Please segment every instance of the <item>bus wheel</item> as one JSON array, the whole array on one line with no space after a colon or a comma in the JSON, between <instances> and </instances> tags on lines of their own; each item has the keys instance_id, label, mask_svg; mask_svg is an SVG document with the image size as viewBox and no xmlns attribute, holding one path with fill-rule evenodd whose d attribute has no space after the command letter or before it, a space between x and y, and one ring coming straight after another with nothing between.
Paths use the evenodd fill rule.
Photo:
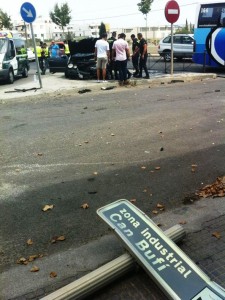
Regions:
<instances>
[{"instance_id":1,"label":"bus wheel","mask_svg":"<svg viewBox=\"0 0 225 300\"><path fill-rule=\"evenodd\" d=\"M24 78L27 78L28 76L28 68L26 67L24 67L22 74L23 79Z\"/></svg>"},{"instance_id":2,"label":"bus wheel","mask_svg":"<svg viewBox=\"0 0 225 300\"><path fill-rule=\"evenodd\" d=\"M8 78L7 81L9 84L13 84L14 82L14 73L12 69L10 69L8 74Z\"/></svg>"},{"instance_id":3,"label":"bus wheel","mask_svg":"<svg viewBox=\"0 0 225 300\"><path fill-rule=\"evenodd\" d=\"M169 62L171 59L171 53L172 52L168 51L164 53L164 61Z\"/></svg>"}]
</instances>

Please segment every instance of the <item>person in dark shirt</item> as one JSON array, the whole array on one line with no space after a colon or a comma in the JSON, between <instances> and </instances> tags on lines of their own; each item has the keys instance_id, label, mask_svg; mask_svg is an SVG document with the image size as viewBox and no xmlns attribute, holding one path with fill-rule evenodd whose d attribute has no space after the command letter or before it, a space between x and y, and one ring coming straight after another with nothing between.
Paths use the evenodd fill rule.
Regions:
<instances>
[{"instance_id":1,"label":"person in dark shirt","mask_svg":"<svg viewBox=\"0 0 225 300\"><path fill-rule=\"evenodd\" d=\"M143 37L142 33L138 33L137 38L138 36L139 44L140 53L139 68L140 68L139 75L136 77L142 78L142 70L144 69L146 76L143 78L148 79L149 79L149 75L148 70L146 65L147 61L147 55L148 57L147 50L147 42Z\"/></svg>"},{"instance_id":2,"label":"person in dark shirt","mask_svg":"<svg viewBox=\"0 0 225 300\"><path fill-rule=\"evenodd\" d=\"M133 67L135 71L133 74L133 76L137 76L139 73L139 44L138 40L135 36L134 34L131 35L132 43L132 59Z\"/></svg>"},{"instance_id":3,"label":"person in dark shirt","mask_svg":"<svg viewBox=\"0 0 225 300\"><path fill-rule=\"evenodd\" d=\"M116 40L116 32L112 32L112 36L107 40L109 44L110 58L110 60L108 64L108 69L111 79L115 78L117 81L118 77L118 70L116 69L115 60L114 62L114 57L112 57L112 48L113 44Z\"/></svg>"}]
</instances>

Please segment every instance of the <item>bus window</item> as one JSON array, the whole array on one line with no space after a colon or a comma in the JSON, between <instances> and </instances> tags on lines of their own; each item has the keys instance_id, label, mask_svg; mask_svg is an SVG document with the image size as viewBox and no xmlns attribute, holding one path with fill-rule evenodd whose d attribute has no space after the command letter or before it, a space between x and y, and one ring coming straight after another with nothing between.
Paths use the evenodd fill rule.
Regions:
<instances>
[{"instance_id":1,"label":"bus window","mask_svg":"<svg viewBox=\"0 0 225 300\"><path fill-rule=\"evenodd\" d=\"M224 18L225 16L225 3L218 3L214 4L205 4L201 5L201 8L199 13L198 22L198 28L211 27L217 27L221 22L221 18Z\"/></svg>"},{"instance_id":2,"label":"bus window","mask_svg":"<svg viewBox=\"0 0 225 300\"><path fill-rule=\"evenodd\" d=\"M222 8L220 22L221 27L225 27L225 8Z\"/></svg>"}]
</instances>

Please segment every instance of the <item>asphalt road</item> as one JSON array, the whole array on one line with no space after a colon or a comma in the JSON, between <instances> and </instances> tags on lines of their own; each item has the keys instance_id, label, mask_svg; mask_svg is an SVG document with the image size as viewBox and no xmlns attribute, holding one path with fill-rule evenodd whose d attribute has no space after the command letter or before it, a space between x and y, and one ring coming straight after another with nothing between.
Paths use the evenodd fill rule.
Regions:
<instances>
[{"instance_id":1,"label":"asphalt road","mask_svg":"<svg viewBox=\"0 0 225 300\"><path fill-rule=\"evenodd\" d=\"M0 229L1 270L5 270L15 265L18 258L38 253L50 256L54 253L62 252L97 239L108 233L108 228L96 215L97 208L121 198L136 199L136 205L151 217L158 203L164 204L167 211L190 202L196 192L201 186L214 181L216 177L224 175L225 158L224 153L225 97L224 78L186 83L180 83L151 88L141 86L79 95L48 97L36 100L12 101L1 104L0 116L1 142ZM64 235L67 239L62 243L51 244L52 237ZM45 212L41 210L46 204L54 205L53 209ZM31 238L34 244L29 248L25 242ZM88 203L89 209L80 208L83 203ZM197 165L196 172L192 172L192 164Z\"/></svg>"}]
</instances>

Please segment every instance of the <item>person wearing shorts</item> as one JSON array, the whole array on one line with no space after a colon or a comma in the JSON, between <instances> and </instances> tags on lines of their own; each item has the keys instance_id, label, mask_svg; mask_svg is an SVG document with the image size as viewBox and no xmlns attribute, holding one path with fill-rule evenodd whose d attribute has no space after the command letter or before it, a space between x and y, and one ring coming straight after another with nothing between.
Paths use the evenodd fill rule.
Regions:
<instances>
[{"instance_id":1,"label":"person wearing shorts","mask_svg":"<svg viewBox=\"0 0 225 300\"><path fill-rule=\"evenodd\" d=\"M101 71L102 72L103 82L106 82L106 68L107 64L110 59L109 44L107 41L107 35L108 34L104 33L102 34L102 38L96 41L95 48L95 57L97 60L97 82L100 82Z\"/></svg>"}]
</instances>

